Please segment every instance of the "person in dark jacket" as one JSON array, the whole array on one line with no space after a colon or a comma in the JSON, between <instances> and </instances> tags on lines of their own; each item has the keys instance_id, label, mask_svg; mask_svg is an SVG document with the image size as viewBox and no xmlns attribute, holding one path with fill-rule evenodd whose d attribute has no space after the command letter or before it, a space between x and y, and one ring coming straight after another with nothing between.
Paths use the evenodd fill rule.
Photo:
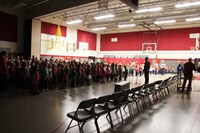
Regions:
<instances>
[{"instance_id":1,"label":"person in dark jacket","mask_svg":"<svg viewBox=\"0 0 200 133\"><path fill-rule=\"evenodd\" d=\"M145 78L145 84L148 84L149 82L149 76L150 62L148 61L148 57L145 57L144 69L143 70Z\"/></svg>"},{"instance_id":2,"label":"person in dark jacket","mask_svg":"<svg viewBox=\"0 0 200 133\"><path fill-rule=\"evenodd\" d=\"M124 81L126 81L127 80L128 72L126 65L124 67Z\"/></svg>"},{"instance_id":3,"label":"person in dark jacket","mask_svg":"<svg viewBox=\"0 0 200 133\"><path fill-rule=\"evenodd\" d=\"M188 62L187 61L184 65L183 74L184 72L184 82L183 83L181 92L184 92L185 85L188 79L189 80L188 87L187 85L187 90L188 92L193 89L191 87L193 75L193 70L196 71L195 65L192 63L192 59L190 58L189 57Z\"/></svg>"}]
</instances>

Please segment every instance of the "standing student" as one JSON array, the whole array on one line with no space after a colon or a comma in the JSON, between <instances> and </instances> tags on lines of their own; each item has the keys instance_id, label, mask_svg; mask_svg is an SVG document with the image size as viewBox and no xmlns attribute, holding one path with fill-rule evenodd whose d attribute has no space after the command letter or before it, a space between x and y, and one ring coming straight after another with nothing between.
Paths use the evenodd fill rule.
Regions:
<instances>
[{"instance_id":1,"label":"standing student","mask_svg":"<svg viewBox=\"0 0 200 133\"><path fill-rule=\"evenodd\" d=\"M160 66L160 72L162 76L163 74L164 76L165 72L166 65L164 61L161 61Z\"/></svg>"},{"instance_id":2,"label":"standing student","mask_svg":"<svg viewBox=\"0 0 200 133\"><path fill-rule=\"evenodd\" d=\"M148 84L149 82L149 76L150 62L148 61L148 57L145 57L144 69L143 70L145 78L145 84Z\"/></svg>"},{"instance_id":3,"label":"standing student","mask_svg":"<svg viewBox=\"0 0 200 133\"><path fill-rule=\"evenodd\" d=\"M33 95L39 95L39 90L38 89L40 77L38 69L38 66L36 65L32 67L32 73L33 71L32 76L33 90Z\"/></svg>"},{"instance_id":4,"label":"standing student","mask_svg":"<svg viewBox=\"0 0 200 133\"><path fill-rule=\"evenodd\" d=\"M184 82L183 83L181 92L184 92L185 85L188 79L189 82L187 88L187 92L188 92L193 89L191 87L193 75L193 70L197 71L196 70L195 66L192 62L192 59L190 58L189 57L188 62L185 63L183 68L184 78Z\"/></svg>"},{"instance_id":5,"label":"standing student","mask_svg":"<svg viewBox=\"0 0 200 133\"><path fill-rule=\"evenodd\" d=\"M126 65L124 67L124 81L126 81L127 80L128 72Z\"/></svg>"},{"instance_id":6,"label":"standing student","mask_svg":"<svg viewBox=\"0 0 200 133\"><path fill-rule=\"evenodd\" d=\"M7 84L8 72L8 65L7 64L6 53L7 55L6 51L2 51L0 55L0 92L5 95L6 95L6 88Z\"/></svg>"}]
</instances>

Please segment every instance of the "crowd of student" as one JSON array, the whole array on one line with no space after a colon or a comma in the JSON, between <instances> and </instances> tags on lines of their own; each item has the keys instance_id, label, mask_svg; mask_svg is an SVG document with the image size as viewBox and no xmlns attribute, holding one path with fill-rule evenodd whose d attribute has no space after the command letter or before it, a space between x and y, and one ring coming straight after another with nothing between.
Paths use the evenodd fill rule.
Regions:
<instances>
[{"instance_id":1,"label":"crowd of student","mask_svg":"<svg viewBox=\"0 0 200 133\"><path fill-rule=\"evenodd\" d=\"M94 83L98 82L103 83L106 81L114 81L126 80L128 73L126 65L122 66L122 65L113 64L109 65L105 65L104 63L91 63L85 62L81 63L77 61L73 60L69 60L67 61L50 59L50 60L44 59L46 60L39 60L33 56L30 60L24 60L23 57L15 57L17 58L11 57L7 58L3 53L1 57L3 61L0 65L0 67L6 69L1 69L3 74L0 75L1 78L0 83L2 86L1 92L3 93L10 88L22 89L24 93L26 90L30 90L33 95L36 95L42 92L47 91L51 89L55 86L57 86L61 89L63 89L67 86L75 87L76 86L89 85L93 82Z\"/></svg>"},{"instance_id":2,"label":"crowd of student","mask_svg":"<svg viewBox=\"0 0 200 133\"><path fill-rule=\"evenodd\" d=\"M1 69L0 74L1 80L0 78L0 83L2 87L1 92L2 93L6 92L9 88L21 90L25 93L26 90L30 90L30 91L34 96L42 92L47 91L51 89L55 86L58 86L61 90L68 86L73 87L77 86L89 85L92 83L99 83L97 82L103 83L113 81L117 81L126 80L128 75L137 76L143 76L143 65L129 65L131 66L111 63L113 64L99 63L92 63L84 62L82 63L78 61L73 60L69 60L65 61L52 58L48 60L46 59L42 60L42 59L39 60L34 56L26 61L23 56L19 57L20 56L14 57L10 56L7 58L5 54L1 54L1 58L2 62L1 61L0 67L5 69ZM160 70L153 70L149 72L157 74Z\"/></svg>"}]
</instances>

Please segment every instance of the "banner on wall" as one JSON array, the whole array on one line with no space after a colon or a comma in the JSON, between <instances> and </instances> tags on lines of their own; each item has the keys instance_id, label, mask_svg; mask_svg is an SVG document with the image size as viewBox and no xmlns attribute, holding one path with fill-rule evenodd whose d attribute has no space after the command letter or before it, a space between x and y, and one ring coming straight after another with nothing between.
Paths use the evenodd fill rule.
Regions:
<instances>
[{"instance_id":1,"label":"banner on wall","mask_svg":"<svg viewBox=\"0 0 200 133\"><path fill-rule=\"evenodd\" d=\"M42 32L41 37L41 54L52 54L52 53L56 54L60 54L66 52L66 38L64 37L59 36L59 37L55 35L43 34Z\"/></svg>"},{"instance_id":2,"label":"banner on wall","mask_svg":"<svg viewBox=\"0 0 200 133\"><path fill-rule=\"evenodd\" d=\"M56 33L56 35L52 35L43 33L41 35L41 54L55 54L60 55L66 53L66 37L64 37L62 36L60 26L58 26Z\"/></svg>"}]
</instances>

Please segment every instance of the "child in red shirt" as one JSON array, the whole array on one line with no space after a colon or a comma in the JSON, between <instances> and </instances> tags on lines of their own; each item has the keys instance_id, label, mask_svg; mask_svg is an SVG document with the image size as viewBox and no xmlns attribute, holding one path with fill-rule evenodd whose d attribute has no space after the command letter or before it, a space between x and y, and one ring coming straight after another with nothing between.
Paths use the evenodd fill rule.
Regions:
<instances>
[{"instance_id":1,"label":"child in red shirt","mask_svg":"<svg viewBox=\"0 0 200 133\"><path fill-rule=\"evenodd\" d=\"M39 95L38 87L39 83L40 77L38 70L38 67L37 66L33 66L33 85L34 83L33 95Z\"/></svg>"}]
</instances>

